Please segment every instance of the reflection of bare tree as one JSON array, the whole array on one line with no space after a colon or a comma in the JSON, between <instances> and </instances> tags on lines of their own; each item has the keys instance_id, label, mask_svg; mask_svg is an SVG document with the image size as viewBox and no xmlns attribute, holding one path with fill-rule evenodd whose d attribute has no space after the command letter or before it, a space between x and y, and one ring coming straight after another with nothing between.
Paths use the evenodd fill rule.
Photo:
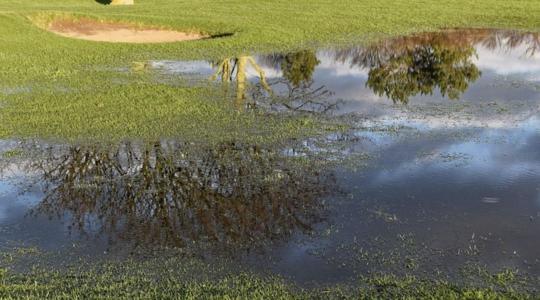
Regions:
<instances>
[{"instance_id":1,"label":"reflection of bare tree","mask_svg":"<svg viewBox=\"0 0 540 300\"><path fill-rule=\"evenodd\" d=\"M538 50L540 41L538 34L509 31L497 31L481 29L477 30L453 30L436 33L429 33L391 39L366 47L356 48L336 52L336 60L343 62L349 62L354 66L358 66L369 70L367 86L381 96L385 96L397 102L406 103L411 96L419 94L423 95L432 94L437 88L443 96L447 96L451 99L457 99L468 87L470 83L475 81L482 75L471 59L476 55L474 46L480 44L491 49L499 48L506 49L512 49L522 45L527 46L526 55L533 55Z\"/></svg>"},{"instance_id":2,"label":"reflection of bare tree","mask_svg":"<svg viewBox=\"0 0 540 300\"><path fill-rule=\"evenodd\" d=\"M267 107L268 109L280 111L280 110L325 113L332 111L339 105L339 101L327 101L332 94L325 86L314 87L314 83L312 80L295 85L285 78L280 78L269 81L269 85L272 89L282 91L279 93L274 93L269 97L264 92L264 90L256 85L252 92L252 99L258 99L259 106Z\"/></svg>"},{"instance_id":3,"label":"reflection of bare tree","mask_svg":"<svg viewBox=\"0 0 540 300\"><path fill-rule=\"evenodd\" d=\"M216 246L255 247L265 242L286 237L296 230L309 231L314 223L320 220L322 206L318 198L324 194L327 178L308 168L301 168L287 162L278 152L253 146L233 144L223 144L214 148L198 148L175 142L160 142L145 146L126 143L110 148L95 146L63 147L55 146L39 148L39 158L30 163L30 169L38 172L46 184L45 197L36 209L36 213L63 216L67 213L72 217L74 230L88 232L89 224L97 224L97 228L113 240L123 239L140 244L185 246L197 242Z\"/></svg>"},{"instance_id":4,"label":"reflection of bare tree","mask_svg":"<svg viewBox=\"0 0 540 300\"><path fill-rule=\"evenodd\" d=\"M314 52L309 50L293 52L284 55L276 54L267 56L262 59L271 66L282 71L283 77L270 82L270 86L275 90L281 91L281 93L274 93L272 98L268 102L270 107L277 110L282 109L293 111L299 111L325 113L337 108L338 102L328 100L332 93L324 86L315 86L313 79L313 75L316 67L320 62Z\"/></svg>"},{"instance_id":5,"label":"reflection of bare tree","mask_svg":"<svg viewBox=\"0 0 540 300\"><path fill-rule=\"evenodd\" d=\"M211 80L221 79L226 93L230 84L234 82L236 89L237 109L246 106L247 99L252 100L248 103L250 107L264 107L270 110L304 111L313 112L326 112L334 108L338 104L325 101L330 93L324 86L314 87L312 77L316 66L320 63L314 52L306 50L283 55L275 54L261 57L262 62L281 71L284 77L267 81L263 70L252 57L242 57L231 59L225 59L216 65L217 71ZM246 78L246 67L249 63L259 75L259 81L251 84Z\"/></svg>"},{"instance_id":6,"label":"reflection of bare tree","mask_svg":"<svg viewBox=\"0 0 540 300\"><path fill-rule=\"evenodd\" d=\"M253 67L259 75L260 85L266 89L264 90L271 91L267 84L265 75L263 70L256 62L254 58L250 56L241 56L234 58L225 58L218 63L214 64L217 70L215 74L212 76L211 81L220 78L227 93L228 85L232 82L236 82L236 99L235 104L238 109L243 109L246 104L246 89L249 83L247 79L247 69L250 64Z\"/></svg>"},{"instance_id":7,"label":"reflection of bare tree","mask_svg":"<svg viewBox=\"0 0 540 300\"><path fill-rule=\"evenodd\" d=\"M523 46L525 49L524 56L533 56L540 51L540 33L532 33L516 31L496 31L492 33L492 34L477 42L487 48L492 50L497 49L502 49L508 51Z\"/></svg>"}]
</instances>

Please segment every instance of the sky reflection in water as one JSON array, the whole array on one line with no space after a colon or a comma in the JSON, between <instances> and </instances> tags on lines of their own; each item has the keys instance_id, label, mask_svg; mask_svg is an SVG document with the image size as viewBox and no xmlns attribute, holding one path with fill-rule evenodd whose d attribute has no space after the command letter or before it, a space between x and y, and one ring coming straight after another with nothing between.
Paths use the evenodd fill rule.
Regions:
<instances>
[{"instance_id":1,"label":"sky reflection in water","mask_svg":"<svg viewBox=\"0 0 540 300\"><path fill-rule=\"evenodd\" d=\"M334 115L351 114L356 129L347 134L346 153L368 155L367 166L354 171L344 166L327 171L283 155L291 151L230 143L211 148L191 148L187 142L160 141L153 144L125 143L107 147L92 145L50 145L37 142L3 143L0 149L32 154L3 160L0 187L0 222L6 233L2 240L26 238L53 248L84 236L100 247L108 248L112 244L185 246L194 244L211 251L245 253L244 262L256 269L268 269L300 280L338 281L365 271L403 269L402 259L394 266L366 260L361 251L387 252L393 249L405 257L419 260L415 271L456 268L466 261L476 261L496 267L511 266L535 274L540 274L540 243L537 238L540 227L540 131L538 110L540 103L540 43L538 34L482 30L468 30L397 38L369 46L340 51L300 51L295 53L227 58L213 62L154 61L149 65L161 76L185 76L219 84L239 110L265 108L274 111L316 111ZM403 249L403 237L410 237L422 248ZM298 153L321 148L306 141ZM263 250L265 260L252 253L254 249ZM385 246L374 244L374 240L386 240Z\"/></svg>"},{"instance_id":2,"label":"sky reflection in water","mask_svg":"<svg viewBox=\"0 0 540 300\"><path fill-rule=\"evenodd\" d=\"M338 99L344 101L334 113L341 114L351 112L376 112L384 114L379 105L391 103L409 103L444 102L448 99L460 99L468 102L508 100L539 101L540 66L540 37L536 34L507 31L469 30L405 37L388 40L375 45L344 50L328 50L316 52L307 50L286 54L227 58L214 62L155 61L151 63L152 67L166 74L200 74L204 78L211 78L226 83L232 82L241 87L230 93L246 101L263 103L260 94L268 94L289 102L296 96L309 93L322 88L332 96L324 94L325 103ZM248 82L244 83L242 78L248 78Z\"/></svg>"}]
</instances>

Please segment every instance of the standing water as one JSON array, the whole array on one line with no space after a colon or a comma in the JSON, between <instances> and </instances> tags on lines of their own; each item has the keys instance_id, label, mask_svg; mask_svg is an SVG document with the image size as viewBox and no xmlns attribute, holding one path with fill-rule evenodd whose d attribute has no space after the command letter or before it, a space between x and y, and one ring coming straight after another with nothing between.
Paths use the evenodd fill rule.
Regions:
<instances>
[{"instance_id":1,"label":"standing water","mask_svg":"<svg viewBox=\"0 0 540 300\"><path fill-rule=\"evenodd\" d=\"M209 260L228 259L252 271L283 275L299 282L344 282L368 272L390 272L400 274L443 274L451 278L471 264L486 266L491 269L512 268L533 276L540 276L540 93L540 35L520 32L489 30L457 30L390 39L376 44L343 50L301 51L281 54L229 57L214 61L152 61L149 66L159 80L185 79L194 84L215 85L237 109L280 114L316 114L322 117L347 122L349 130L278 147L232 142L210 147L177 140L165 140L148 143L133 141L109 145L48 143L44 141L5 141L0 144L0 226L2 233L0 247L21 244L61 251L79 243L82 252L129 255L132 249L149 249L161 246L180 248Z\"/></svg>"}]
</instances>

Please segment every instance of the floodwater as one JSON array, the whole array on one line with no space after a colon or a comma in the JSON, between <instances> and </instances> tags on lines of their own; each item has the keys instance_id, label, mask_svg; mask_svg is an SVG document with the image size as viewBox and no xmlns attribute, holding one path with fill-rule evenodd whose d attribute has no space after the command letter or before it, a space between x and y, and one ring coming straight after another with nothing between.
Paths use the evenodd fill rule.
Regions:
<instances>
[{"instance_id":1,"label":"floodwater","mask_svg":"<svg viewBox=\"0 0 540 300\"><path fill-rule=\"evenodd\" d=\"M348 122L351 130L279 146L247 145L233 142L210 147L183 141L164 140L151 143L133 141L108 145L48 143L44 141L4 141L0 143L0 246L29 245L57 251L77 245L86 253L129 255L131 249L167 247L185 248L207 259L227 259L252 271L283 275L299 282L345 282L365 273L380 272L456 277L460 269L474 263L496 270L508 267L533 276L540 275L540 35L519 32L484 30L455 30L446 32L398 38L371 45L342 50L300 51L291 53L227 58L211 62L153 61L148 64L159 80L187 79L192 84L211 84L223 89L225 99L241 110L261 109L273 113L306 113Z\"/></svg>"}]
</instances>

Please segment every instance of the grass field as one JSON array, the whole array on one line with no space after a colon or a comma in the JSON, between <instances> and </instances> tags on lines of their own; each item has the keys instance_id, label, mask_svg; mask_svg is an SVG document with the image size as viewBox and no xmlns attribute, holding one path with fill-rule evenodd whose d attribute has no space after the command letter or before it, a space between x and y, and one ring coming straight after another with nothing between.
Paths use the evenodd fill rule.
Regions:
<instances>
[{"instance_id":1,"label":"grass field","mask_svg":"<svg viewBox=\"0 0 540 300\"><path fill-rule=\"evenodd\" d=\"M535 0L209 0L137 0L134 6L106 6L90 0L0 0L0 139L35 138L62 140L102 140L180 138L193 141L224 142L230 140L259 144L280 142L337 130L346 125L311 115L283 114L270 114L258 111L239 112L222 100L218 85L191 86L179 78L178 83L162 82L146 72L131 71L134 64L154 60L213 60L248 54L360 44L389 36L459 27L507 28L534 31L540 31L540 2ZM66 299L89 298L206 298L251 299L374 298L517 299L534 297L508 283L509 273L486 275L486 281L479 285L460 286L444 281L427 281L411 277L375 276L359 280L352 288L331 287L314 291L302 289L281 279L261 278L251 275L236 275L218 280L188 282L167 273L159 273L162 280L157 280L156 274L145 274L143 265L136 265L131 269L116 265L105 270L86 270L75 272L37 271L23 274L0 268L0 298L61 298ZM43 29L44 24L57 17L78 18L82 17L125 22L216 35L233 34L222 38L163 44L115 44L84 41L60 37Z\"/></svg>"},{"instance_id":2,"label":"grass field","mask_svg":"<svg viewBox=\"0 0 540 300\"><path fill-rule=\"evenodd\" d=\"M174 260L156 265L154 261L152 267L139 263L109 263L83 270L53 271L36 270L26 275L0 270L0 298L5 299L171 299L480 299L533 299L534 296L523 289L521 279L509 270L494 274L480 270L481 276L475 273L474 284L456 285L444 280L425 280L412 276L375 275L361 278L353 285L341 285L321 287L316 289L298 287L278 277L270 277L262 278L257 275L245 273L210 279L186 279L184 267Z\"/></svg>"},{"instance_id":3,"label":"grass field","mask_svg":"<svg viewBox=\"0 0 540 300\"><path fill-rule=\"evenodd\" d=\"M156 59L213 59L255 52L268 52L342 44L356 44L383 37L420 31L429 31L452 27L490 27L535 30L540 29L540 6L535 0L427 1L390 0L368 1L210 1L139 0L134 6L105 6L91 0L44 0L26 1L4 0L0 5L0 102L2 103L0 133L4 137L38 137L79 139L92 138L157 138L167 136L199 137L208 135L209 140L252 139L256 134L259 140L273 141L312 133L320 125L310 117L294 118L235 113L218 101L207 101L216 98L212 88L175 87L156 83L148 76L127 72L117 72L118 68L129 68L133 63ZM83 16L106 20L117 20L183 30L193 30L211 34L233 33L233 36L216 39L153 45L114 44L83 41L60 37L38 27L58 15L77 17Z\"/></svg>"}]
</instances>

